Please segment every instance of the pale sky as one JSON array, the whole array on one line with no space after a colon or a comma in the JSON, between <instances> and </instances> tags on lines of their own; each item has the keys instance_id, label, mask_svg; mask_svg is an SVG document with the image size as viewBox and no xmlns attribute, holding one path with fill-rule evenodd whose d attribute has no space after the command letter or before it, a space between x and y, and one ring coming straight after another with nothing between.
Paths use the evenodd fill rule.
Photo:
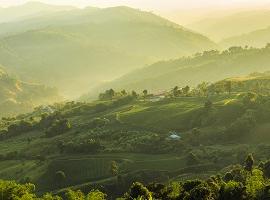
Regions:
<instances>
[{"instance_id":1,"label":"pale sky","mask_svg":"<svg viewBox=\"0 0 270 200\"><path fill-rule=\"evenodd\" d=\"M80 7L91 6L102 7L106 7L124 5L142 9L147 10L155 10L164 11L180 9L209 8L215 8L220 7L218 8L235 7L249 7L258 6L262 7L266 5L270 5L270 0L38 0L45 3L63 5L72 5ZM0 0L0 6L3 7L14 5L22 4L30 0Z\"/></svg>"},{"instance_id":2,"label":"pale sky","mask_svg":"<svg viewBox=\"0 0 270 200\"><path fill-rule=\"evenodd\" d=\"M60 5L71 5L82 8L87 6L100 7L127 6L144 10L153 12L182 25L186 25L199 20L203 18L207 18L212 16L217 17L231 14L242 9L244 10L260 8L266 9L270 9L270 0L0 0L0 7L14 6L26 3L26 2L37 1L49 4Z\"/></svg>"}]
</instances>

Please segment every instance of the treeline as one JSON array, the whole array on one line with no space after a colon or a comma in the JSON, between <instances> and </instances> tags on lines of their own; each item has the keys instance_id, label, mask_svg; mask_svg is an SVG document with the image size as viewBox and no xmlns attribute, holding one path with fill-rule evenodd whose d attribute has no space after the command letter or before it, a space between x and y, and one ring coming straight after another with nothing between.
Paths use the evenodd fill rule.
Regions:
<instances>
[{"instance_id":1,"label":"treeline","mask_svg":"<svg viewBox=\"0 0 270 200\"><path fill-rule=\"evenodd\" d=\"M88 140L76 141L71 141L64 143L65 142L60 142L58 145L58 147L60 151L60 153L96 153L104 149L104 147L99 141L92 139L86 139Z\"/></svg>"},{"instance_id":2,"label":"treeline","mask_svg":"<svg viewBox=\"0 0 270 200\"><path fill-rule=\"evenodd\" d=\"M252 73L247 77L243 77L242 76L243 80L239 80L227 79L213 83L207 82L202 82L196 86L192 87L188 85L182 86L176 86L169 90L164 91L160 94L155 94L149 93L148 89L144 89L141 93L137 93L136 91L126 92L126 89L119 92L112 89L107 90L99 95L99 101L116 100L123 99L123 97L128 97L134 99L143 99L150 98L156 96L163 96L167 98L184 97L207 97L215 95L227 94L238 93L242 93L253 92L258 94L269 95L270 93L270 83L269 72L264 73Z\"/></svg>"},{"instance_id":3,"label":"treeline","mask_svg":"<svg viewBox=\"0 0 270 200\"><path fill-rule=\"evenodd\" d=\"M182 182L174 182L167 185L155 183L145 186L140 183L134 183L128 192L124 195L123 200L136 199L157 199L180 200L261 200L270 198L270 190L269 179L270 161L263 163L262 161L258 166L254 167L254 160L251 154L247 156L247 157L243 166L237 165L231 167L231 170L224 175L218 175L212 176L206 180L190 180Z\"/></svg>"},{"instance_id":4,"label":"treeline","mask_svg":"<svg viewBox=\"0 0 270 200\"><path fill-rule=\"evenodd\" d=\"M42 115L35 117L39 119L35 119L32 117L27 118L9 119L4 118L1 120L6 122L6 126L4 129L0 130L0 140L4 140L24 133L36 130L40 130L44 131L46 137L53 137L64 133L71 129L71 125L68 119L67 119L59 112L49 114L47 113L40 114Z\"/></svg>"},{"instance_id":5,"label":"treeline","mask_svg":"<svg viewBox=\"0 0 270 200\"><path fill-rule=\"evenodd\" d=\"M175 200L266 200L270 198L270 161L260 162L258 166L254 166L254 158L250 153L245 160L244 164L231 166L229 172L222 174L214 175L205 180L191 180L176 182L171 182L167 184L159 183L152 183L147 185L137 182L133 183L128 191L121 197L117 200L150 200L154 199ZM35 186L32 184L20 184L10 181L0 181L0 189L2 192L2 198L0 194L0 200L26 199L24 200L62 200L62 198L69 200L102 200L107 198L107 195L97 190L91 190L88 194L84 194L79 190L75 191L69 190L65 193L64 197L54 196L50 194L46 194L41 197L37 197L35 193Z\"/></svg>"},{"instance_id":6,"label":"treeline","mask_svg":"<svg viewBox=\"0 0 270 200\"><path fill-rule=\"evenodd\" d=\"M184 87L175 86L172 90L168 92L167 96L170 97L189 97L206 97L212 95L218 95L226 93L227 94L231 94L232 90L232 81L228 80L229 81L223 81L218 84L212 84L207 82L203 82L192 88L189 86L188 85Z\"/></svg>"},{"instance_id":7,"label":"treeline","mask_svg":"<svg viewBox=\"0 0 270 200\"><path fill-rule=\"evenodd\" d=\"M145 89L140 93L139 93L133 90L130 92L125 91L127 90L117 91L113 90L115 89L109 89L104 92L99 94L99 100L103 101L105 100L109 100L118 99L123 97L127 97L135 99L139 97L145 97L149 95L148 92L149 91Z\"/></svg>"},{"instance_id":8,"label":"treeline","mask_svg":"<svg viewBox=\"0 0 270 200\"><path fill-rule=\"evenodd\" d=\"M42 196L43 197L38 197L35 193L35 185L33 184L28 183L24 184L19 184L13 181L8 181L0 180L0 200L62 200L63 198L62 197L50 194L49 193ZM69 190L65 193L65 195L64 199L68 200L105 200L107 195L97 190L93 190L91 191L87 194L86 195L79 191L75 191Z\"/></svg>"}]
</instances>

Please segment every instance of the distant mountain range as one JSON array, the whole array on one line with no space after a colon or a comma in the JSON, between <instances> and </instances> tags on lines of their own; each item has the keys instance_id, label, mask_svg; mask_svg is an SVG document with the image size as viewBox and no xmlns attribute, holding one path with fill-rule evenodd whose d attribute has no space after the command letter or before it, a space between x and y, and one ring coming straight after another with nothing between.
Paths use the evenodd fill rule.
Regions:
<instances>
[{"instance_id":1,"label":"distant mountain range","mask_svg":"<svg viewBox=\"0 0 270 200\"><path fill-rule=\"evenodd\" d=\"M185 56L190 56L200 52L233 46L247 46L263 47L270 39L270 32L268 19L270 15L270 11L266 10L248 11L217 18L205 19L188 27L217 39L226 38L217 45L205 36L178 25L152 13L126 7L115 7L102 9L90 7L83 9L63 6L54 6L38 3L29 3L24 5L15 7L2 9L0 15L7 16L20 9L26 13L25 17L19 17L8 22L0 24L0 62L8 73L17 76L22 80L30 82L38 82L50 86L56 86L66 97L76 97L92 89L93 93L112 87L138 90L146 88L151 90L166 89L176 84L184 85L188 84L193 85L205 80L214 81L228 76L241 75L259 70L268 70L268 50L247 49L235 52L216 54L212 52L207 55L176 59ZM28 14L34 11L39 14ZM263 51L263 55L258 54Z\"/></svg>"},{"instance_id":2,"label":"distant mountain range","mask_svg":"<svg viewBox=\"0 0 270 200\"><path fill-rule=\"evenodd\" d=\"M10 76L0 67L0 116L17 115L18 113L29 112L36 106L44 104L47 104L62 100L58 93L58 91L54 88L45 87L44 85L29 83L24 82Z\"/></svg>"},{"instance_id":3,"label":"distant mountain range","mask_svg":"<svg viewBox=\"0 0 270 200\"><path fill-rule=\"evenodd\" d=\"M260 29L264 29L270 25L270 10L252 10L248 11L244 11L233 14L230 14L226 16L220 17L215 17L211 16L211 18L206 18L194 23L185 26L191 29L197 31L206 35L212 39L219 41L231 37L244 34Z\"/></svg>"},{"instance_id":4,"label":"distant mountain range","mask_svg":"<svg viewBox=\"0 0 270 200\"><path fill-rule=\"evenodd\" d=\"M266 45L268 43L270 43L270 25L268 28L257 30L252 32L237 36L231 37L221 41L219 44L223 47L238 46L246 46L246 45L254 47L262 47Z\"/></svg>"},{"instance_id":5,"label":"distant mountain range","mask_svg":"<svg viewBox=\"0 0 270 200\"><path fill-rule=\"evenodd\" d=\"M200 51L217 48L216 44L204 36L186 29L154 14L126 7L116 7L112 8L100 9L95 8L77 9L53 13L16 22L3 24L0 25L0 58L0 63L5 66L8 66L8 71L19 75L22 79L32 81L40 81L45 84L56 86L68 96L75 96L105 80L111 80L133 70L154 62L165 59L170 59L186 55L190 55Z\"/></svg>"}]
</instances>

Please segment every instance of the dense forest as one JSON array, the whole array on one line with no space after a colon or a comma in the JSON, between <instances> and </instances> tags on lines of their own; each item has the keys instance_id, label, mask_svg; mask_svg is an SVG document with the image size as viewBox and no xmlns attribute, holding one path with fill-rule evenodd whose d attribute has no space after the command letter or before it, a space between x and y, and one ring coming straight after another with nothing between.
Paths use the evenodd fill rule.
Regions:
<instances>
[{"instance_id":1,"label":"dense forest","mask_svg":"<svg viewBox=\"0 0 270 200\"><path fill-rule=\"evenodd\" d=\"M269 171L270 161L262 162L257 166L254 165L254 158L250 153L245 160L243 166L239 165L231 166L229 170L223 174L212 175L212 176L205 180L201 180L197 179L185 181L174 181L170 182L166 185L154 182L147 185L144 185L138 182L133 183L125 194L121 197L117 198L117 200L127 200L138 199L147 200L156 199L179 200L247 200L268 199L270 195L269 186ZM35 186L32 184L18 184L14 182L5 181L1 181L0 185L2 193L2 199L18 199L35 200L61 200L61 196L53 195L48 193L39 198L35 193ZM85 194L81 191L68 189L65 193L64 198L68 200L103 200L107 199L107 195L99 190L92 190L87 194ZM125 184L120 176L118 178L118 188ZM65 175L59 173L59 181L63 180Z\"/></svg>"},{"instance_id":2,"label":"dense forest","mask_svg":"<svg viewBox=\"0 0 270 200\"><path fill-rule=\"evenodd\" d=\"M99 100L87 103L77 102L58 103L47 107L37 107L34 112L23 114L13 118L1 118L1 135L0 146L2 150L0 176L6 179L14 179L21 183L33 182L37 187L38 194L54 191L61 196L70 195L66 188L71 187L75 191L74 195L81 195L83 199L90 195L100 195L105 198L102 193L106 193L109 199L120 197L126 192L123 198L130 199L133 194L133 186L140 195L144 195L158 199L158 195L168 195L168 199L195 198L191 195L207 195L201 198L223 199L228 197L222 197L222 190L227 187L242 192L231 195L239 195L249 199L248 195L256 196L265 190L267 180L260 162L267 162L270 146L266 141L268 140L269 96L269 72L263 73L254 73L249 76L225 79L212 84L203 82L196 87L184 86L177 86L161 95L152 94L146 89L141 92L109 89L99 95ZM260 189L252 189L252 194L244 190L247 179L256 180L258 175L260 179ZM247 170L245 158L251 151L257 159L257 163L250 158L254 164L261 166ZM212 180L218 187L214 190L206 179L217 174L222 174ZM225 175L227 171L237 178L225 179ZM192 188L186 190L184 185L190 183ZM188 182L196 177L202 180L200 181ZM177 190L173 191L174 197L170 197L172 188ZM146 184L141 186L137 181ZM84 195L76 190L84 191ZM171 136L178 135L177 139ZM151 185L154 180L157 184ZM240 162L244 167L238 166Z\"/></svg>"}]
</instances>

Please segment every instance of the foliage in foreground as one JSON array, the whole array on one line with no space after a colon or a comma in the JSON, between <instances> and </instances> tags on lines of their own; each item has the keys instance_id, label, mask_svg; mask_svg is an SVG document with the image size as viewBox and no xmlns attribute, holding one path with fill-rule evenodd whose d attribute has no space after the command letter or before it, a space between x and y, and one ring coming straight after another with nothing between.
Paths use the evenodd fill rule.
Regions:
<instances>
[{"instance_id":1,"label":"foliage in foreground","mask_svg":"<svg viewBox=\"0 0 270 200\"><path fill-rule=\"evenodd\" d=\"M183 182L175 182L171 183L167 186L159 183L155 183L145 186L140 183L134 183L128 192L124 195L123 200L139 199L143 199L147 200L154 199L181 200L261 200L270 198L269 171L269 161L265 163L260 163L259 167L253 167L254 161L252 155L249 155L246 160L244 166L237 165L232 167L230 171L223 176L219 175L213 176L206 180L190 180Z\"/></svg>"},{"instance_id":2,"label":"foliage in foreground","mask_svg":"<svg viewBox=\"0 0 270 200\"><path fill-rule=\"evenodd\" d=\"M38 196L34 193L35 191L35 185L29 183L25 184L19 184L13 181L8 181L0 180L0 200L62 200L62 197L59 196L55 196L51 194L46 194L41 197L36 197ZM90 191L87 195L83 194L81 191L76 191L68 190L66 193L64 198L68 200L102 200L106 199L106 194L103 193L97 190L94 190Z\"/></svg>"},{"instance_id":3,"label":"foliage in foreground","mask_svg":"<svg viewBox=\"0 0 270 200\"><path fill-rule=\"evenodd\" d=\"M190 180L179 182L172 182L167 185L159 183L153 183L146 186L138 182L133 183L129 190L120 198L117 200L131 200L135 199L146 200L158 199L175 200L261 200L270 198L270 184L269 180L270 176L270 160L264 163L262 162L256 167L253 166L254 162L252 155L248 155L243 166L238 165L232 166L230 170L223 175L215 175L206 180ZM64 197L54 196L50 194L46 194L41 197L37 197L35 193L35 186L29 183L25 184L18 184L12 181L5 181L1 180L0 182L1 200L17 200L21 199L26 200L62 200L62 198L69 200L103 200L107 198L107 195L97 190L93 190L86 194L83 193L79 190L75 191L68 189Z\"/></svg>"}]
</instances>

